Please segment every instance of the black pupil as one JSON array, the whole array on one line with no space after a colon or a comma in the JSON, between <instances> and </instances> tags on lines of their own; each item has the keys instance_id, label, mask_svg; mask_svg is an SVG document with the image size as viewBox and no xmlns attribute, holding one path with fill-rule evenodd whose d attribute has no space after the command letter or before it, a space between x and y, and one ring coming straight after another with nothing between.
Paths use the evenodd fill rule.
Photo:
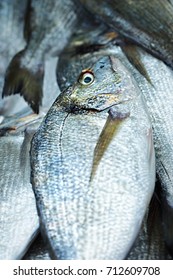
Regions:
<instances>
[{"instance_id":1,"label":"black pupil","mask_svg":"<svg viewBox=\"0 0 173 280\"><path fill-rule=\"evenodd\" d=\"M87 76L89 77L85 77L84 80L85 83L90 83L92 79L90 78L92 77Z\"/></svg>"}]
</instances>

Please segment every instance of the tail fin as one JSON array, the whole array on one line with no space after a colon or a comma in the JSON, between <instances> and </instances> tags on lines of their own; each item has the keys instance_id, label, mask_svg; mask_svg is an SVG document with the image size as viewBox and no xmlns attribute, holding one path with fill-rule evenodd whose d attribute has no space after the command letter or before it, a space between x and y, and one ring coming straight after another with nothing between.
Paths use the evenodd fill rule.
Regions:
<instances>
[{"instance_id":1,"label":"tail fin","mask_svg":"<svg viewBox=\"0 0 173 280\"><path fill-rule=\"evenodd\" d=\"M43 64L41 64L37 65L36 70L35 69L31 70L27 65L22 65L22 59L24 52L25 51L21 51L14 56L9 65L6 72L2 96L3 97L19 93L28 103L34 112L38 114L39 112L39 106L40 106L42 102L43 90L43 84L44 68Z\"/></svg>"}]
</instances>

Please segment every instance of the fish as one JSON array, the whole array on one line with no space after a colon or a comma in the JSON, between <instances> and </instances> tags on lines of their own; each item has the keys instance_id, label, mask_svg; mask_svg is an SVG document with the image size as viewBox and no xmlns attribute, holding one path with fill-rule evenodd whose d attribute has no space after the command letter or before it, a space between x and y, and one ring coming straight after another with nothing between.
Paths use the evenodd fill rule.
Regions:
<instances>
[{"instance_id":1,"label":"fish","mask_svg":"<svg viewBox=\"0 0 173 280\"><path fill-rule=\"evenodd\" d=\"M103 56L91 67L82 71L75 83L60 94L48 112L32 140L30 153L31 165L31 181L36 199L38 213L40 220L40 230L49 250L50 258L55 259L124 259L130 250L138 234L147 208L153 193L155 184L155 160L151 126L146 107L139 90L130 74L119 60L112 56ZM109 145L104 139L109 135ZM112 126L112 130L107 128Z\"/></svg>"},{"instance_id":2,"label":"fish","mask_svg":"<svg viewBox=\"0 0 173 280\"><path fill-rule=\"evenodd\" d=\"M116 30L126 41L124 42L129 41L145 49L151 54L156 57L162 60L173 69L173 54L172 50L173 36L173 2L168 0L145 0L147 1L139 0L125 0L121 1L117 0L112 1L110 0L106 1L102 0L98 1L84 0L80 0L81 4L96 17L108 25Z\"/></svg>"},{"instance_id":3,"label":"fish","mask_svg":"<svg viewBox=\"0 0 173 280\"><path fill-rule=\"evenodd\" d=\"M95 23L95 29L92 22L86 24L84 21L84 24L79 27L73 35L68 45L64 49L59 56L57 65L56 70L56 77L58 85L61 91L63 91L68 87L75 82L78 77L79 73L85 68L89 68L92 64L96 63L98 59L98 54L100 57L107 53L107 50L113 45L119 42L120 39L118 33L114 32L108 27L104 25L98 25L98 23Z\"/></svg>"},{"instance_id":4,"label":"fish","mask_svg":"<svg viewBox=\"0 0 173 280\"><path fill-rule=\"evenodd\" d=\"M148 76L151 82L150 82L142 75L137 70L132 63L126 63L127 68L131 72L139 87L146 102L150 116L153 130L153 139L155 148L156 160L156 173L161 186L160 191L161 211L164 240L168 249L170 255L173 256L173 238L172 240L173 232L172 222L173 212L173 188L172 179L173 181L172 164L173 160L172 141L173 137L171 128L173 119L172 108L172 91L173 73L171 69L161 61L147 53L139 47L134 46L138 52L138 58L134 58L139 60L144 66ZM116 49L116 54L119 59L124 59L124 52L120 51L120 49ZM133 61L133 54L131 58Z\"/></svg>"},{"instance_id":5,"label":"fish","mask_svg":"<svg viewBox=\"0 0 173 280\"><path fill-rule=\"evenodd\" d=\"M3 97L19 93L28 103L35 113L39 113L39 108L42 102L43 90L44 66L44 62L46 58L52 55L58 55L67 43L74 29L74 28L80 17L77 13L80 14L79 10L81 10L79 6L74 4L72 0L67 0L66 2L58 0L45 0L41 1L31 0L28 3L25 19L25 24L24 33L26 41L26 46L16 54L14 56L11 60L6 70L2 95Z\"/></svg>"},{"instance_id":6,"label":"fish","mask_svg":"<svg viewBox=\"0 0 173 280\"><path fill-rule=\"evenodd\" d=\"M161 213L160 192L160 185L158 181L157 180L154 193L147 210L143 221L141 229L137 238L132 248L127 257L127 260L171 260L172 258L167 249L164 239L164 238Z\"/></svg>"},{"instance_id":7,"label":"fish","mask_svg":"<svg viewBox=\"0 0 173 280\"><path fill-rule=\"evenodd\" d=\"M133 76L139 87L145 100L151 120L153 131L153 135L156 157L156 168L157 178L160 182L161 186L160 191L161 210L163 233L164 237L163 238L171 256L173 256L173 229L172 225L173 211L173 174L172 167L173 157L172 145L173 147L172 138L173 140L172 129L173 115L172 108L173 106L172 101L173 73L170 67L160 60L154 57L141 48L132 44L120 47L108 44L110 45L105 47L105 49L101 48L93 53L92 54L92 59L90 53L82 54L78 53L76 57L66 53L62 53L58 61L57 70L58 73L57 78L60 88L65 86L65 80L72 82L76 74L77 69L80 69L80 60L82 64L86 61L93 60L104 54L111 55L111 54L115 56L123 62ZM65 61L67 57L70 62L68 67L65 66ZM138 70L142 67L142 71Z\"/></svg>"},{"instance_id":8,"label":"fish","mask_svg":"<svg viewBox=\"0 0 173 280\"><path fill-rule=\"evenodd\" d=\"M39 218L37 212L35 198L30 181L30 161L29 157L30 143L31 139L49 108L59 93L55 75L54 75L57 62L57 58L49 58L45 64L45 77L43 86L45 93L43 100L43 105L41 108L39 115L33 113L31 109L27 107L16 113L11 115L4 115L1 122L0 127L0 176L1 174L0 188L0 259L6 260L22 259L32 244L35 240L38 240L37 236L39 231Z\"/></svg>"},{"instance_id":9,"label":"fish","mask_svg":"<svg viewBox=\"0 0 173 280\"><path fill-rule=\"evenodd\" d=\"M26 43L23 35L24 21L24 16L26 9L27 4L27 0L22 1L18 0L11 1L11 0L1 1L0 6L0 22L1 30L0 53L0 92L2 92L4 80L4 76L9 62L15 54L17 52L24 48ZM18 107L21 108L17 111L20 111L25 103L22 99L16 97L19 96L14 96L11 98L2 99L0 94L0 115L12 114L16 113Z\"/></svg>"},{"instance_id":10,"label":"fish","mask_svg":"<svg viewBox=\"0 0 173 280\"><path fill-rule=\"evenodd\" d=\"M161 218L160 188L159 183L157 180L154 193L149 205L144 218L142 224L140 231L137 237L135 242L126 258L128 260L171 260L172 258L168 252L167 248L166 248L163 236L163 230ZM30 247L27 252L23 258L25 260L49 260L51 259L46 245L41 235L39 235Z\"/></svg>"},{"instance_id":11,"label":"fish","mask_svg":"<svg viewBox=\"0 0 173 280\"><path fill-rule=\"evenodd\" d=\"M131 70L139 86L146 101L148 110L150 115L153 129L153 137L155 149L156 157L156 169L157 177L160 182L161 186L161 201L162 223L164 230L164 238L170 253L173 257L173 229L172 225L173 209L173 172L172 168L173 158L173 145L172 141L173 137L173 133L171 128L173 119L172 102L173 71L166 65L161 61L144 52L142 49L138 48L138 51L140 55L140 59L145 66L146 69L151 81L152 81L152 85L146 81L146 79L141 75L139 75L131 66Z\"/></svg>"},{"instance_id":12,"label":"fish","mask_svg":"<svg viewBox=\"0 0 173 280\"><path fill-rule=\"evenodd\" d=\"M20 259L25 253L29 246L33 241L38 233L39 227L39 220L36 207L35 199L30 182L30 173L29 156L30 142L33 133L31 127L27 126L27 130L25 132L26 123L24 123L24 117L20 119L13 117L13 127L10 122L6 122L7 126L3 126L3 122L0 126L1 137L0 138L0 177L1 175L0 189L0 260L11 260ZM31 119L33 122L32 116Z\"/></svg>"}]
</instances>

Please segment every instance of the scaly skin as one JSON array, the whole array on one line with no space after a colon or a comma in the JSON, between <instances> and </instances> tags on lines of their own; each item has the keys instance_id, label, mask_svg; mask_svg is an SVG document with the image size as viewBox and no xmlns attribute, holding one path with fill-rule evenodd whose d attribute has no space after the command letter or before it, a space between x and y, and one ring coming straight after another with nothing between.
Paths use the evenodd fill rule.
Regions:
<instances>
[{"instance_id":1,"label":"scaly skin","mask_svg":"<svg viewBox=\"0 0 173 280\"><path fill-rule=\"evenodd\" d=\"M147 82L141 75L134 74L144 97L145 97L147 104L148 110L150 114L152 123L153 131L153 137L155 146L156 156L156 170L159 181L160 180L162 188L162 213L163 219L162 223L164 227L165 240L172 255L173 255L173 225L172 221L173 217L173 150L173 134L172 130L173 116L173 99L172 95L173 81L173 71L162 62L145 53L141 50L139 50L141 60L145 66L145 67L152 82L152 85ZM132 71L135 72L133 68Z\"/></svg>"},{"instance_id":2,"label":"scaly skin","mask_svg":"<svg viewBox=\"0 0 173 280\"><path fill-rule=\"evenodd\" d=\"M10 260L21 259L38 232L39 228L39 220L35 203L35 199L30 182L30 173L29 156L30 142L34 132L30 130L28 123L34 122L34 117L30 116L27 117L21 116L21 120L17 116L13 116L13 120L5 122L6 126L4 127L5 123L0 125L0 131L4 131L4 135L0 137L0 178L1 176L0 186L0 260ZM24 132L27 126L27 131ZM19 124L21 122L21 127Z\"/></svg>"},{"instance_id":3,"label":"scaly skin","mask_svg":"<svg viewBox=\"0 0 173 280\"><path fill-rule=\"evenodd\" d=\"M155 165L151 126L146 108L136 85L129 73L119 61L113 57L102 57L90 70L94 75L94 81L89 85L82 85L78 82L61 94L50 109L33 139L31 149L31 166L32 170L31 179L36 198L38 211L40 218L42 235L48 242L51 258L56 259L124 259L128 253L140 229L143 218L154 190L155 180ZM114 130L109 141L109 145L105 144L104 134L108 132L107 125L113 125ZM101 145L102 140L101 156L97 158L97 165L95 169L95 159ZM83 72L79 79L83 81Z\"/></svg>"}]
</instances>

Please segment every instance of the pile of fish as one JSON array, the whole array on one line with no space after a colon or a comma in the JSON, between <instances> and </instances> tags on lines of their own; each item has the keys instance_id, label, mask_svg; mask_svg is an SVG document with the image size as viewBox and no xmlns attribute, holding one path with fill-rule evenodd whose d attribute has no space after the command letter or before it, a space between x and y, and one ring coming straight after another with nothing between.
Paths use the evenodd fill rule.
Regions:
<instances>
[{"instance_id":1,"label":"pile of fish","mask_svg":"<svg viewBox=\"0 0 173 280\"><path fill-rule=\"evenodd\" d=\"M171 127L173 120L173 101L172 97L173 79L173 54L172 50L173 36L173 4L171 0L157 1L130 0L116 1L95 1L25 0L21 7L19 0L5 2L0 4L0 21L3 28L3 44L0 44L0 53L4 60L0 70L0 85L3 97L18 93L24 97L31 109L17 99L11 104L11 97L0 101L1 121L0 125L1 163L0 173L2 178L0 188L1 195L0 206L0 259L160 259L173 259L173 131ZM17 42L15 46L9 44L10 37ZM8 21L9 27L5 33Z\"/></svg>"}]
</instances>

